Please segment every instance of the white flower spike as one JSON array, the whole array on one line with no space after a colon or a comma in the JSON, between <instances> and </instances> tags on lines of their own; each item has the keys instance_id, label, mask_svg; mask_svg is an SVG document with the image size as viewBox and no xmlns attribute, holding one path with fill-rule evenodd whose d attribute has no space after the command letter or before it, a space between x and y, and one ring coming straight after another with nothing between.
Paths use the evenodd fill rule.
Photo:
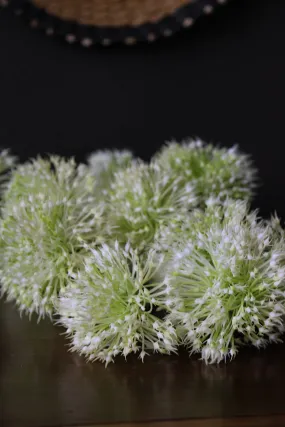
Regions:
<instances>
[{"instance_id":1,"label":"white flower spike","mask_svg":"<svg viewBox=\"0 0 285 427\"><path fill-rule=\"evenodd\" d=\"M51 315L59 290L65 286L68 276L81 267L83 255L85 251L84 244L98 243L102 241L102 220L103 207L96 203L92 193L94 179L84 166L76 167L74 160L66 160L51 156L50 160L38 159L18 167L14 172L3 198L4 206L2 210L1 235L1 273L2 293L6 293L8 300L15 300L20 310L30 313L35 312L41 317L46 314Z\"/></svg>"},{"instance_id":2,"label":"white flower spike","mask_svg":"<svg viewBox=\"0 0 285 427\"><path fill-rule=\"evenodd\" d=\"M269 342L277 342L284 330L282 317L285 313L285 246L284 233L277 233L274 220L268 223L258 220L256 213L249 213L245 202L227 201L224 207L209 207L205 213L197 211L184 219L174 231L175 235L171 240L171 244L168 248L171 258L168 265L167 281L170 292L167 299L172 298L169 318L178 328L182 342L189 346L191 352L200 352L204 360L211 363L234 357L240 345L251 344L257 347L264 347ZM162 246L166 248L165 238Z\"/></svg>"},{"instance_id":3,"label":"white flower spike","mask_svg":"<svg viewBox=\"0 0 285 427\"><path fill-rule=\"evenodd\" d=\"M227 198L238 199L247 199L252 196L252 192L256 185L256 171L249 156L240 152L236 146L229 149L225 148L217 148L210 144L206 144L199 139L195 140L190 139L180 144L176 142L172 142L165 146L154 157L154 161L167 173L181 178L180 185L186 186L190 183L194 188L199 199L200 206L204 207L208 199L217 203L223 203Z\"/></svg>"},{"instance_id":4,"label":"white flower spike","mask_svg":"<svg viewBox=\"0 0 285 427\"><path fill-rule=\"evenodd\" d=\"M2 194L5 189L7 185L7 183L10 177L9 171L13 168L17 161L17 157L10 155L9 150L5 149L7 150L4 150L0 151L0 194Z\"/></svg>"},{"instance_id":5,"label":"white flower spike","mask_svg":"<svg viewBox=\"0 0 285 427\"><path fill-rule=\"evenodd\" d=\"M152 311L163 293L163 283L153 283L152 279L156 271L161 265L163 260L151 249L147 255L141 256L128 245L123 249L116 243L113 248L104 244L101 248L91 250L90 255L85 258L83 271L78 271L70 281L68 287L61 292L58 307L58 311L61 317L60 321L67 329L67 333L71 339L73 349L86 356L88 360L99 360L108 364L119 354L126 356L130 353L139 352L142 360L147 353L156 351L166 355L176 350L176 334L170 320L165 321L154 315Z\"/></svg>"},{"instance_id":6,"label":"white flower spike","mask_svg":"<svg viewBox=\"0 0 285 427\"><path fill-rule=\"evenodd\" d=\"M155 164L148 165L141 163L136 163L126 169L117 172L108 195L109 210L109 215L108 220L115 236L120 242L124 243L130 241L133 247L142 249L153 241L155 235L159 227L166 222L170 221L174 215L183 214L196 206L197 201L194 189L190 184L185 187L180 186L180 177L173 177L165 173Z\"/></svg>"},{"instance_id":7,"label":"white flower spike","mask_svg":"<svg viewBox=\"0 0 285 427\"><path fill-rule=\"evenodd\" d=\"M92 173L96 178L96 182L95 191L102 192L103 190L103 194L110 185L114 178L114 174L119 170L124 169L129 166L135 161L131 152L127 150L99 150L90 154L87 159L90 169Z\"/></svg>"}]
</instances>

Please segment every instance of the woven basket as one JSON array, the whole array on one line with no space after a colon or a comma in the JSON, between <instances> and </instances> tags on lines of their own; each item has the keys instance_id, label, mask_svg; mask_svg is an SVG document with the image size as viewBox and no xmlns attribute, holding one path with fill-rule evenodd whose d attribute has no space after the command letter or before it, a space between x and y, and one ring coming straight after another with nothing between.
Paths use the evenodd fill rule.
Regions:
<instances>
[{"instance_id":1,"label":"woven basket","mask_svg":"<svg viewBox=\"0 0 285 427\"><path fill-rule=\"evenodd\" d=\"M168 37L180 29L192 26L196 19L203 14L210 14L218 4L223 4L227 0L27 0L18 0L18 13L24 12L33 28L43 28L48 35L61 34L69 43L80 42L83 46L88 47L96 43L104 45L109 45L115 42L122 42L129 45L145 40L151 42L160 37Z\"/></svg>"}]
</instances>

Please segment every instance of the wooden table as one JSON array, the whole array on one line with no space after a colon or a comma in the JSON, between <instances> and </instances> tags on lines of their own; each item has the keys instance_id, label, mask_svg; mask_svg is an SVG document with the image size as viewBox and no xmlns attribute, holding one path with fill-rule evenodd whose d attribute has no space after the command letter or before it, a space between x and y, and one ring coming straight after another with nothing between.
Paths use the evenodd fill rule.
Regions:
<instances>
[{"instance_id":1,"label":"wooden table","mask_svg":"<svg viewBox=\"0 0 285 427\"><path fill-rule=\"evenodd\" d=\"M136 357L129 357L127 363L122 357L106 369L101 363L87 363L80 356L68 352L67 342L62 335L63 330L55 326L48 320L42 321L37 325L36 319L20 318L19 314L12 304L6 304L2 301L0 305L1 335L0 339L1 355L1 376L0 380L1 402L0 427L42 427L75 426L106 424L129 423L133 426L145 421L152 426L177 426L186 427L281 426L285 426L285 345L273 345L266 350L260 351L254 349L242 350L234 362L217 366L207 366L195 357L189 358L187 353L182 351L180 355L168 357L154 356L148 358L143 365Z\"/></svg>"}]
</instances>

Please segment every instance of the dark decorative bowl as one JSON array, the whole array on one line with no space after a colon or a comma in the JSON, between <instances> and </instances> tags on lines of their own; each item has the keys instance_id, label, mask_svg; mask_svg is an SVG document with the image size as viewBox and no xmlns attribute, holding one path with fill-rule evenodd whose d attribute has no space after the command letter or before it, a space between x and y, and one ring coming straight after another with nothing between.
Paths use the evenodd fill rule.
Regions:
<instances>
[{"instance_id":1,"label":"dark decorative bowl","mask_svg":"<svg viewBox=\"0 0 285 427\"><path fill-rule=\"evenodd\" d=\"M20 0L16 0L17 6L16 10L19 14L23 12L28 19L30 24L33 28L41 28L50 36L56 34L63 36L70 43L80 42L85 48L97 43L106 46L119 42L128 45L132 45L140 41L152 42L161 37L169 37L182 28L190 28L201 15L212 13L217 5L226 3L227 0Z\"/></svg>"}]
</instances>

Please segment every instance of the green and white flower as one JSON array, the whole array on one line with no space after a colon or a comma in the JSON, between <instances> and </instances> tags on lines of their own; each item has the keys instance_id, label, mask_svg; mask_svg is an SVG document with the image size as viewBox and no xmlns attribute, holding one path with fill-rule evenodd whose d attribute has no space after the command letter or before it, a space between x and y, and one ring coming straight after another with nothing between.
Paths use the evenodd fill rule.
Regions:
<instances>
[{"instance_id":1,"label":"green and white flower","mask_svg":"<svg viewBox=\"0 0 285 427\"><path fill-rule=\"evenodd\" d=\"M126 150L99 150L92 153L88 156L88 163L93 175L96 177L96 182L95 191L102 192L104 194L114 178L114 174L119 170L124 169L131 165L134 161L133 155L130 151Z\"/></svg>"},{"instance_id":2,"label":"green and white flower","mask_svg":"<svg viewBox=\"0 0 285 427\"><path fill-rule=\"evenodd\" d=\"M58 306L58 311L61 317L61 322L67 329L67 333L71 339L73 349L84 355L90 360L100 360L107 364L112 361L114 357L121 354L126 357L129 353L140 351L140 358L143 360L148 351L156 351L166 355L176 349L176 334L170 320L165 321L152 314L153 309L157 303L157 297L161 299L164 292L164 283L154 283L152 279L155 273L161 266L163 259L151 249L147 255L141 256L127 244L124 249L119 246L117 241L113 248L105 244L97 249L91 249L90 254L84 259L84 269L73 274L68 286L61 293Z\"/></svg>"},{"instance_id":3,"label":"green and white flower","mask_svg":"<svg viewBox=\"0 0 285 427\"><path fill-rule=\"evenodd\" d=\"M126 169L117 172L108 195L109 211L109 215L108 219L114 235L121 243L125 243L129 240L134 248L143 248L152 242L159 227L166 222L171 221L173 215L178 215L186 213L195 206L197 201L195 193L191 184L184 186L180 186L181 178L169 175L160 169L156 163L148 165L141 163L136 163Z\"/></svg>"},{"instance_id":4,"label":"green and white flower","mask_svg":"<svg viewBox=\"0 0 285 427\"><path fill-rule=\"evenodd\" d=\"M5 149L7 150L4 150L0 151L0 194L2 194L6 187L7 183L9 179L9 172L14 166L17 160L18 159L14 156L10 155L9 150Z\"/></svg>"},{"instance_id":5,"label":"green and white flower","mask_svg":"<svg viewBox=\"0 0 285 427\"><path fill-rule=\"evenodd\" d=\"M188 185L190 182L194 187L200 202L200 206L203 207L208 198L221 204L226 198L239 199L247 199L251 197L256 181L256 171L253 167L250 157L240 152L236 146L229 149L225 148L217 148L198 139L199 140L189 140L182 143L172 142L167 145L159 152L154 157L154 161L168 173L181 178L181 185Z\"/></svg>"},{"instance_id":6,"label":"green and white flower","mask_svg":"<svg viewBox=\"0 0 285 427\"><path fill-rule=\"evenodd\" d=\"M177 235L172 238L168 250L171 256L165 281L169 298L164 302L170 311L169 318L175 325L182 341L189 347L191 352L200 352L204 360L211 363L234 357L240 345L251 344L257 347L264 347L269 342L278 342L284 330L283 318L285 311L285 246L284 233L276 228L277 218L267 223L258 219L256 212L249 213L246 202L236 201L227 201L224 207L208 207L205 213L197 211L184 219L174 231ZM164 250L167 250L166 238L163 242Z\"/></svg>"},{"instance_id":7,"label":"green and white flower","mask_svg":"<svg viewBox=\"0 0 285 427\"><path fill-rule=\"evenodd\" d=\"M14 172L4 196L4 205L2 210L1 237L1 254L2 260L1 273L2 292L6 294L9 300L15 300L20 310L30 313L35 312L41 317L47 314L51 315L59 290L65 286L69 275L81 267L83 256L86 251L84 245L101 243L104 238L103 215L104 206L98 204L92 193L94 186L94 178L87 170L87 166L77 166L73 160L65 160L58 157L52 157L48 160L38 159L18 167Z\"/></svg>"}]
</instances>

